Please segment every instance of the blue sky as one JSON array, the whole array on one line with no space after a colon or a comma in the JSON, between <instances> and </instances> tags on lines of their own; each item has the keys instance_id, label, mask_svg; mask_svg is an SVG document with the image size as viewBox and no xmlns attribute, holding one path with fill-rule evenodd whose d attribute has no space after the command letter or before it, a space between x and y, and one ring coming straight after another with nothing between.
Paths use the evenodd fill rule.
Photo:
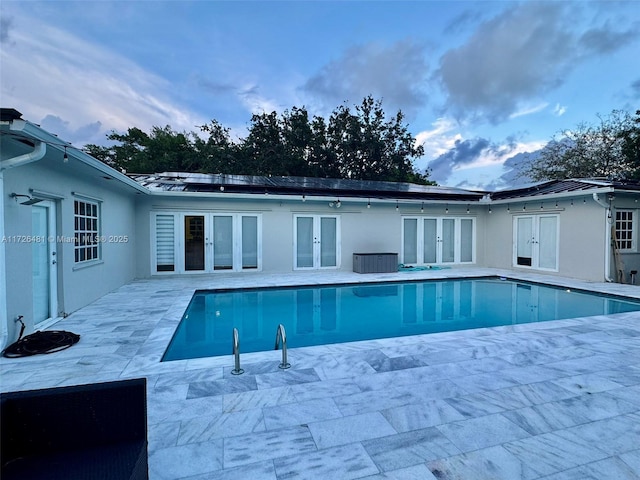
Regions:
<instances>
[{"instance_id":1,"label":"blue sky","mask_svg":"<svg viewBox=\"0 0 640 480\"><path fill-rule=\"evenodd\" d=\"M432 178L442 185L496 189L509 185L512 160L542 147L557 131L574 127L581 121L593 123L616 108L634 112L640 105L640 2L605 2L321 1L194 1L15 2L4 0L0 5L0 104L18 109L27 118L80 147L87 143L105 143L107 133L135 126L147 131L155 125L190 131L214 118L243 138L252 114L306 106L310 113L326 117L343 102L353 106L370 94L381 100L388 115L402 108L410 130L427 152L415 165L420 169L430 168Z\"/></svg>"}]
</instances>

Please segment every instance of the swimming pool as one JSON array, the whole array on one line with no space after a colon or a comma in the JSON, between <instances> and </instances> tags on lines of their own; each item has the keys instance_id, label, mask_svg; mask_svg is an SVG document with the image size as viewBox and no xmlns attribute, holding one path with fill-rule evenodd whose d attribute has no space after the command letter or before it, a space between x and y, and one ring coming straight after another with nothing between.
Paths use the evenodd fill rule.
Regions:
<instances>
[{"instance_id":1,"label":"swimming pool","mask_svg":"<svg viewBox=\"0 0 640 480\"><path fill-rule=\"evenodd\" d=\"M640 301L624 298L537 284L491 277L487 278L436 280L375 284L335 285L304 287L262 288L236 290L196 291L163 357L164 361L232 354L232 328L238 328L241 353L270 350L274 348L277 325L282 323L286 328L288 348L459 330L636 311L640 310Z\"/></svg>"}]
</instances>

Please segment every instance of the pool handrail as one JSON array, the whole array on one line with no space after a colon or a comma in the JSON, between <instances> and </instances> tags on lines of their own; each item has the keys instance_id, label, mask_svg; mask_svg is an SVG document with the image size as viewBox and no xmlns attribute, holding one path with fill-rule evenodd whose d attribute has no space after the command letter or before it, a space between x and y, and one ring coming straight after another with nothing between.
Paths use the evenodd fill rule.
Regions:
<instances>
[{"instance_id":1,"label":"pool handrail","mask_svg":"<svg viewBox=\"0 0 640 480\"><path fill-rule=\"evenodd\" d=\"M230 373L234 375L239 375L245 372L240 367L240 355L239 336L237 328L233 328L233 351L235 368Z\"/></svg>"},{"instance_id":2,"label":"pool handrail","mask_svg":"<svg viewBox=\"0 0 640 480\"><path fill-rule=\"evenodd\" d=\"M286 332L283 324L279 324L277 328L275 344L275 350L279 350L278 349L280 339L282 342L282 361L279 365L279 369L286 369L290 368L290 364L287 360L287 347Z\"/></svg>"}]
</instances>

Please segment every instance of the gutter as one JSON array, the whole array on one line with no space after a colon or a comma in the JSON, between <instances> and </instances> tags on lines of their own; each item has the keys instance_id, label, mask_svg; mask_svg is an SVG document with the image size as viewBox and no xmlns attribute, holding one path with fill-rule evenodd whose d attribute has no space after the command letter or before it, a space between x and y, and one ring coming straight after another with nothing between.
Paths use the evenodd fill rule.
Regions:
<instances>
[{"instance_id":1,"label":"gutter","mask_svg":"<svg viewBox=\"0 0 640 480\"><path fill-rule=\"evenodd\" d=\"M8 169L24 165L30 163L35 162L43 158L46 152L46 144L38 140L35 144L34 148L31 152L14 157L6 160L0 161L0 170L8 170Z\"/></svg>"},{"instance_id":2,"label":"gutter","mask_svg":"<svg viewBox=\"0 0 640 480\"><path fill-rule=\"evenodd\" d=\"M595 202L606 210L606 214L605 221L606 225L605 230L605 251L604 274L605 282L614 283L614 279L611 278L611 269L610 265L612 252L612 243L611 228L609 221L612 217L612 213L610 204L606 203L595 191L592 196Z\"/></svg>"}]
</instances>

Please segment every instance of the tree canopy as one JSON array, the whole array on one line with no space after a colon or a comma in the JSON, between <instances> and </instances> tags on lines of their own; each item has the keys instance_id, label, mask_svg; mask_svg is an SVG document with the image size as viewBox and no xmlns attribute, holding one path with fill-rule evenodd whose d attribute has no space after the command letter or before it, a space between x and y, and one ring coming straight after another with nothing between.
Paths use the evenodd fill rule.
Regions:
<instances>
[{"instance_id":1,"label":"tree canopy","mask_svg":"<svg viewBox=\"0 0 640 480\"><path fill-rule=\"evenodd\" d=\"M234 142L228 129L215 120L200 127L200 132L176 132L169 126L152 128L148 134L136 127L129 128L125 134L112 132L107 135L113 146L85 145L85 151L114 168L131 173L155 173L165 171L178 171L256 175L304 176L369 180L401 181L428 184L428 172L422 174L415 169L414 161L425 153L422 146L416 146L415 139L408 130L402 110L390 118L385 115L381 101L369 96L352 109L345 105L338 106L327 120L319 116L310 117L305 107L294 107L279 115L275 112L252 115L246 138Z\"/></svg>"},{"instance_id":2,"label":"tree canopy","mask_svg":"<svg viewBox=\"0 0 640 480\"><path fill-rule=\"evenodd\" d=\"M537 159L523 167L522 174L536 181L543 180L575 178L603 178L621 180L640 179L640 110L636 111L635 118L626 111L614 110L607 116L598 116L600 123L593 125L581 122L575 129L559 131L543 149Z\"/></svg>"}]
</instances>

